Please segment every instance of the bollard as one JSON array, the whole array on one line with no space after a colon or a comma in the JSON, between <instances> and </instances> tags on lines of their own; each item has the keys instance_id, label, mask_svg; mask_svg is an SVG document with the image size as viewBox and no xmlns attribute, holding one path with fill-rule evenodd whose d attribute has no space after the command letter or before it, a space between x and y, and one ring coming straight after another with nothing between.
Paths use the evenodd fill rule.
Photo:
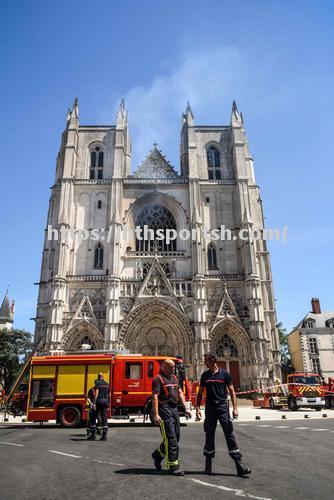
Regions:
<instances>
[{"instance_id":1,"label":"bollard","mask_svg":"<svg viewBox=\"0 0 334 500\"><path fill-rule=\"evenodd\" d=\"M4 417L4 422L8 422L9 420L7 416L5 419Z\"/></svg>"},{"instance_id":2,"label":"bollard","mask_svg":"<svg viewBox=\"0 0 334 500\"><path fill-rule=\"evenodd\" d=\"M24 423L28 422L27 421L26 418L22 418L21 422Z\"/></svg>"},{"instance_id":3,"label":"bollard","mask_svg":"<svg viewBox=\"0 0 334 500\"><path fill-rule=\"evenodd\" d=\"M304 418L309 418L309 415L306 415L305 413Z\"/></svg>"},{"instance_id":4,"label":"bollard","mask_svg":"<svg viewBox=\"0 0 334 500\"><path fill-rule=\"evenodd\" d=\"M286 415L282 415L281 418L282 419L287 419Z\"/></svg>"},{"instance_id":5,"label":"bollard","mask_svg":"<svg viewBox=\"0 0 334 500\"><path fill-rule=\"evenodd\" d=\"M255 416L255 420L261 420L261 417L259 416Z\"/></svg>"},{"instance_id":6,"label":"bollard","mask_svg":"<svg viewBox=\"0 0 334 500\"><path fill-rule=\"evenodd\" d=\"M327 417L327 414L322 414L322 417L325 418Z\"/></svg>"},{"instance_id":7,"label":"bollard","mask_svg":"<svg viewBox=\"0 0 334 500\"><path fill-rule=\"evenodd\" d=\"M135 422L135 418L130 418L130 423L134 423Z\"/></svg>"}]
</instances>

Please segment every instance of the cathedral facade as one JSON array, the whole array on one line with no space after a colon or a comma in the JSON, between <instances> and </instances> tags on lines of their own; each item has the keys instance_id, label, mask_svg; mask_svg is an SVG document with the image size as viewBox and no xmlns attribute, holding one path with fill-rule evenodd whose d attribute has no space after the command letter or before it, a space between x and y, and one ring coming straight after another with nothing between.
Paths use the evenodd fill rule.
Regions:
<instances>
[{"instance_id":1,"label":"cathedral facade","mask_svg":"<svg viewBox=\"0 0 334 500\"><path fill-rule=\"evenodd\" d=\"M255 181L252 157L249 152L242 116L233 102L230 125L224 126L197 126L189 104L182 118L179 173L175 170L155 144L141 165L131 174L131 148L128 125L128 116L122 101L117 113L115 126L79 125L79 109L77 99L68 114L57 160L55 181L51 192L43 253L36 319L35 341L45 338L45 350L53 353L75 351L85 348L147 354L182 355L190 367L190 373L194 378L198 377L203 366L203 354L209 350L217 353L219 363L231 372L236 387L245 390L267 384L280 375L279 346L269 253L264 240L245 241L238 238L239 230L263 229L263 215L259 188ZM223 227L230 229L231 238L214 238L205 231ZM82 231L86 238L60 237L61 231ZM167 234L178 236L169 240ZM157 238L157 229L163 237Z\"/></svg>"}]
</instances>

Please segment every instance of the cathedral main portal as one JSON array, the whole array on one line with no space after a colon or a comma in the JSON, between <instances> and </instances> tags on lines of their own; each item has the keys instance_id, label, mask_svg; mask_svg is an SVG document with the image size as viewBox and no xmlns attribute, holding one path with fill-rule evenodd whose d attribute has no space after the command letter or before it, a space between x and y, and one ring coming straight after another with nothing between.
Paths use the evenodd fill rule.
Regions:
<instances>
[{"instance_id":1,"label":"cathedral main portal","mask_svg":"<svg viewBox=\"0 0 334 500\"><path fill-rule=\"evenodd\" d=\"M121 330L120 341L120 348L124 348L133 353L139 353L147 355L154 355L173 356L180 355L188 362L192 362L192 355L193 335L186 315L174 305L162 299L151 299L134 308L123 325Z\"/></svg>"}]
</instances>

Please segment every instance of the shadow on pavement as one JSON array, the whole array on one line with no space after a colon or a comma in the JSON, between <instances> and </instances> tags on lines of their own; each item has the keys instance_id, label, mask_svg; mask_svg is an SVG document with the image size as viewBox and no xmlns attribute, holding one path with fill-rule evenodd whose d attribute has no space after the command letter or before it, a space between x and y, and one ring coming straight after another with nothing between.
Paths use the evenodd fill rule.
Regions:
<instances>
[{"instance_id":1,"label":"shadow on pavement","mask_svg":"<svg viewBox=\"0 0 334 500\"><path fill-rule=\"evenodd\" d=\"M129 468L125 469L116 470L113 472L117 474L134 475L155 475L153 476L169 475L167 471L168 470L164 470L160 473L156 472L156 470L151 468ZM208 478L216 476L225 477L238 477L237 474L221 473L214 473L210 475L205 474L203 470L199 471L184 471L185 475L193 476L194 475L200 475ZM242 477L242 479L250 479L246 477Z\"/></svg>"},{"instance_id":2,"label":"shadow on pavement","mask_svg":"<svg viewBox=\"0 0 334 500\"><path fill-rule=\"evenodd\" d=\"M88 441L86 436L85 438L80 437L78 438L70 438L69 440L74 442L83 441Z\"/></svg>"},{"instance_id":3,"label":"shadow on pavement","mask_svg":"<svg viewBox=\"0 0 334 500\"><path fill-rule=\"evenodd\" d=\"M119 474L129 474L138 475L155 475L155 476L167 474L167 472L163 471L162 473L158 473L154 470L156 469L148 468L129 468L125 469L115 470L114 473Z\"/></svg>"}]
</instances>

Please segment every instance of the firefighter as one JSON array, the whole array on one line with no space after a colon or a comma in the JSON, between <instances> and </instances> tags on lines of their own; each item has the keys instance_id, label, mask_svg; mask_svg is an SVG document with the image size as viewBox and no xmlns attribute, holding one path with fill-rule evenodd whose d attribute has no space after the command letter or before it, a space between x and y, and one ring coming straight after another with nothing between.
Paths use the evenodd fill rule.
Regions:
<instances>
[{"instance_id":1,"label":"firefighter","mask_svg":"<svg viewBox=\"0 0 334 500\"><path fill-rule=\"evenodd\" d=\"M98 373L98 378L95 383L94 388L95 395L92 415L90 427L90 436L86 439L91 440L96 440L96 424L97 416L101 413L102 425L102 435L100 439L102 441L107 441L108 425L108 421L107 414L109 406L109 391L110 393L109 385L104 379L102 373Z\"/></svg>"},{"instance_id":2,"label":"firefighter","mask_svg":"<svg viewBox=\"0 0 334 500\"><path fill-rule=\"evenodd\" d=\"M153 379L152 386L153 414L153 418L155 425L160 426L160 429L163 441L159 447L152 453L155 467L157 472L161 472L162 468L161 463L165 457L168 473L177 476L183 476L184 472L180 469L178 458L179 453L180 423L177 406L180 399L188 417L190 412L186 407L186 402L178 380L174 372L175 362L171 359L167 359L163 361L159 375Z\"/></svg>"},{"instance_id":3,"label":"firefighter","mask_svg":"<svg viewBox=\"0 0 334 500\"><path fill-rule=\"evenodd\" d=\"M90 433L90 428L93 422L95 405L95 392L94 385L88 392L87 399L87 403L88 417L89 415L88 422L87 435L90 436L91 432ZM97 416L97 423L96 432L97 436L102 434L102 424L101 413L99 412ZM96 383L98 379L96 379L95 382Z\"/></svg>"},{"instance_id":4,"label":"firefighter","mask_svg":"<svg viewBox=\"0 0 334 500\"><path fill-rule=\"evenodd\" d=\"M204 362L208 369L202 375L200 381L200 386L197 397L196 406L196 417L199 421L201 418L200 406L202 401L204 387L206 390L206 399L204 429L206 437L203 453L206 458L205 471L208 475L212 473L212 460L215 455L215 433L218 419L224 433L230 457L235 461L238 476L244 476L250 474L251 470L242 463L242 455L239 448L234 434L232 421L230 417L227 397L229 392L232 400L233 410L233 418L238 418L237 400L231 377L229 373L224 369L218 367L216 355L209 353L204 356Z\"/></svg>"}]
</instances>

